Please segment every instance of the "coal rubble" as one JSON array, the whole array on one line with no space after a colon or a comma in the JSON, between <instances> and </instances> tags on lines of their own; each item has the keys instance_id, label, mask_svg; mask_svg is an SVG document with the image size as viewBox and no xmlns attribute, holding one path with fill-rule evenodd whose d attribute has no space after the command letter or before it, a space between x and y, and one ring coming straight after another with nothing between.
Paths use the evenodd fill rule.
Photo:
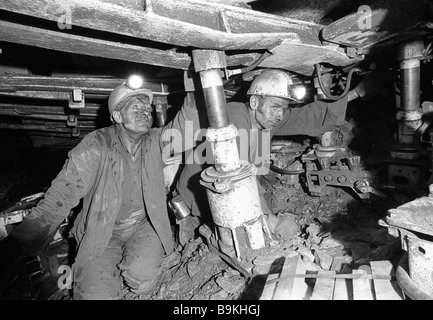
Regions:
<instances>
[{"instance_id":1,"label":"coal rubble","mask_svg":"<svg viewBox=\"0 0 433 320\"><path fill-rule=\"evenodd\" d=\"M401 252L399 240L389 235L387 229L378 225L376 221L384 216L388 207L395 201L391 198L387 201L377 198L367 202L355 198L344 190L335 188L328 195L320 197L310 196L301 189L283 185L279 181L280 177L278 173L271 172L260 179L266 179L268 184L261 182L268 187L266 197L278 219L274 234L276 241L275 246L262 249L252 262L254 275L249 276L239 272L235 266L224 260L207 246L206 241L200 237L192 240L183 247L179 245L176 251L165 258L162 266L163 274L160 287L147 296L133 297L128 293L124 294L126 299L181 300L259 300L268 273L277 273L281 271L281 257L287 258L299 255L304 263L308 273L316 273L321 270L331 270L341 274L349 274L353 270L372 261L386 260L395 261L399 259Z\"/></svg>"},{"instance_id":2,"label":"coal rubble","mask_svg":"<svg viewBox=\"0 0 433 320\"><path fill-rule=\"evenodd\" d=\"M190 240L184 247L179 246L177 250L165 258L162 264L163 273L160 287L148 295L139 297L140 299L165 300L232 300L237 299L245 286L246 280L239 272L232 268L227 264L216 254L210 251L201 238Z\"/></svg>"}]
</instances>

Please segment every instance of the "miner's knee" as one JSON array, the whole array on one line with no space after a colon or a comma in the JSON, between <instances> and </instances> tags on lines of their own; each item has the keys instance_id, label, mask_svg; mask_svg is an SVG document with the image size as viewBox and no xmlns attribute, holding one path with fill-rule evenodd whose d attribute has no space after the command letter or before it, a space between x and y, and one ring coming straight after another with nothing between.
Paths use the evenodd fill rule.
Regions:
<instances>
[{"instance_id":1,"label":"miner's knee","mask_svg":"<svg viewBox=\"0 0 433 320\"><path fill-rule=\"evenodd\" d=\"M154 289L158 286L161 274L160 262L158 266L154 265L145 264L141 266L141 268L123 270L122 275L126 283L131 290L137 294L141 294L152 291Z\"/></svg>"}]
</instances>

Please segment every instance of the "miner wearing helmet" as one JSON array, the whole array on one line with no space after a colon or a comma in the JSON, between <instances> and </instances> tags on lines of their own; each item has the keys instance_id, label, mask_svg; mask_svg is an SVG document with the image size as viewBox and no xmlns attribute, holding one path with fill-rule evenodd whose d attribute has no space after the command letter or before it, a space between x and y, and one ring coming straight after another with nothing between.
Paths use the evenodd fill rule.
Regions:
<instances>
[{"instance_id":1,"label":"miner wearing helmet","mask_svg":"<svg viewBox=\"0 0 433 320\"><path fill-rule=\"evenodd\" d=\"M247 92L248 102L229 102L226 106L230 122L239 130L243 130L249 134L249 141L247 158L243 158L242 145L239 153L241 160L248 161L258 166L264 163L257 163L258 143L259 139L269 139L276 135L305 135L318 137L325 132L333 130L336 125L341 125L345 123L345 114L348 101L361 97L365 94L362 85L356 87L340 100L330 103L322 101L316 101L299 107L306 92L305 88L294 84L292 76L285 71L277 69L266 69L254 78ZM182 220L180 226L181 232L180 239L185 242L197 233L197 227L202 223L212 223L209 206L207 200L205 188L200 185L200 173L210 164L202 164L195 163L186 165L180 175L177 185L178 192L192 212L187 218ZM262 195L262 210L267 217L271 214ZM259 185L259 189L263 193L264 189ZM261 159L266 158L266 155L261 155ZM262 134L267 131L267 135Z\"/></svg>"},{"instance_id":2,"label":"miner wearing helmet","mask_svg":"<svg viewBox=\"0 0 433 320\"><path fill-rule=\"evenodd\" d=\"M163 255L171 253L174 247L171 227L167 211L166 193L163 173L165 152L170 152L173 148L179 150L185 145L184 141L164 139L163 135L171 130L183 132L187 121L198 122L198 113L195 106L193 93L188 93L183 106L171 122L160 128L153 128L152 105L153 95L152 91L143 87L143 79L134 75L114 89L109 96L108 107L113 125L96 130L86 135L78 145L70 151L64 167L53 181L44 198L9 235L21 242L23 246L36 245L52 233L78 203L83 199L81 212L77 215L71 231L77 243L77 252L73 266L73 299L121 299L122 287L126 288L138 295L149 292L157 285Z\"/></svg>"}]
</instances>

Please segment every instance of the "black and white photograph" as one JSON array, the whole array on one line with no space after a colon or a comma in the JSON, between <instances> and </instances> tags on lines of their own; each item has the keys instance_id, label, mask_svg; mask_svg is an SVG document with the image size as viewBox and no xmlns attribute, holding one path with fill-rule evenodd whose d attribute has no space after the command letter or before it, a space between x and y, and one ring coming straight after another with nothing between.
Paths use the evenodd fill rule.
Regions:
<instances>
[{"instance_id":1,"label":"black and white photograph","mask_svg":"<svg viewBox=\"0 0 433 320\"><path fill-rule=\"evenodd\" d=\"M161 318L258 317L269 319L272 314L290 317L300 301L433 300L433 1L421 0L0 0L0 301L63 300L65 311L77 300L117 300ZM330 312L328 308L302 304L301 312ZM41 312L47 312L52 306L44 305ZM14 309L28 309L19 303Z\"/></svg>"}]
</instances>

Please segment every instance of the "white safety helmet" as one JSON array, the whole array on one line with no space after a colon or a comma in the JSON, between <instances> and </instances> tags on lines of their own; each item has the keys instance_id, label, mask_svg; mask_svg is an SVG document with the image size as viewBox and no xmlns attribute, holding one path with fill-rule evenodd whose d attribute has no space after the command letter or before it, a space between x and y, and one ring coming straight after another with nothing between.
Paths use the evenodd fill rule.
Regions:
<instances>
[{"instance_id":1,"label":"white safety helmet","mask_svg":"<svg viewBox=\"0 0 433 320\"><path fill-rule=\"evenodd\" d=\"M109 97L108 103L108 107L110 116L112 115L113 111L115 111L120 104L128 98L132 96L136 96L143 95L148 96L150 104L153 99L153 93L150 89L143 88L144 81L140 76L136 75L132 75L125 81L120 85L115 88L111 93Z\"/></svg>"},{"instance_id":2,"label":"white safety helmet","mask_svg":"<svg viewBox=\"0 0 433 320\"><path fill-rule=\"evenodd\" d=\"M287 72L281 70L275 69L268 69L265 70L257 76L256 76L247 92L247 95L251 95L266 96L282 98L293 102L299 102L305 97L306 91L305 87L303 86L294 85L293 80Z\"/></svg>"}]
</instances>

